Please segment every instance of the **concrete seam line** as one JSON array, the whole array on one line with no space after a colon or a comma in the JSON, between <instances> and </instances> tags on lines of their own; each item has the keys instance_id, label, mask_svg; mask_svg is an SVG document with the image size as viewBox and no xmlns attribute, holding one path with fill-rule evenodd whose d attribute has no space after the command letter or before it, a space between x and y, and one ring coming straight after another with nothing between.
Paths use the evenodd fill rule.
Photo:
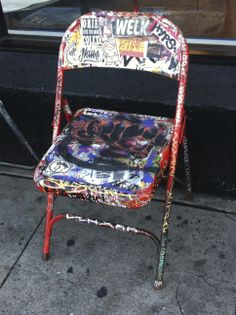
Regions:
<instances>
[{"instance_id":1,"label":"concrete seam line","mask_svg":"<svg viewBox=\"0 0 236 315\"><path fill-rule=\"evenodd\" d=\"M31 240L34 236L38 230L45 217L45 213L40 220L38 224L35 229L31 234L25 245L21 251L13 265L11 266L9 271L5 277L0 285L0 289L2 289L2 288L9 277L14 269L16 265L20 259L23 254L25 250L28 246Z\"/></svg>"}]
</instances>

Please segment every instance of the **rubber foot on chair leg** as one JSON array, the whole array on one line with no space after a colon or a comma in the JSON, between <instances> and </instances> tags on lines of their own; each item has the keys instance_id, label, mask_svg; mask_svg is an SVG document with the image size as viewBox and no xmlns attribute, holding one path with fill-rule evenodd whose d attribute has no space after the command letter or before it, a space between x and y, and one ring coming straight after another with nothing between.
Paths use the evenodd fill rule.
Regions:
<instances>
[{"instance_id":1,"label":"rubber foot on chair leg","mask_svg":"<svg viewBox=\"0 0 236 315\"><path fill-rule=\"evenodd\" d=\"M155 280L154 284L154 288L157 290L161 290L163 287L163 282L161 281Z\"/></svg>"},{"instance_id":2,"label":"rubber foot on chair leg","mask_svg":"<svg viewBox=\"0 0 236 315\"><path fill-rule=\"evenodd\" d=\"M185 200L191 202L193 201L193 196L192 192L188 191L186 191L185 196Z\"/></svg>"},{"instance_id":3,"label":"rubber foot on chair leg","mask_svg":"<svg viewBox=\"0 0 236 315\"><path fill-rule=\"evenodd\" d=\"M45 261L49 260L49 254L47 254L43 253L43 260Z\"/></svg>"}]
</instances>

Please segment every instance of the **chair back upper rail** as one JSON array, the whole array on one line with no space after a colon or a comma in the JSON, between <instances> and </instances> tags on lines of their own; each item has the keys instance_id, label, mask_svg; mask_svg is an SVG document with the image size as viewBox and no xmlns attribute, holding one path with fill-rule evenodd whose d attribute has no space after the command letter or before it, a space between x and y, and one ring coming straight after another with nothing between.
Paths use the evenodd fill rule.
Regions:
<instances>
[{"instance_id":1,"label":"chair back upper rail","mask_svg":"<svg viewBox=\"0 0 236 315\"><path fill-rule=\"evenodd\" d=\"M188 67L188 47L184 38L180 30L174 24L164 17L154 14L150 14L135 12L117 12L99 11L86 14L82 16L71 24L63 36L59 51L57 81L54 120L53 125L54 127L53 142L60 131L60 126L62 94L64 79L64 71L67 70L89 67L95 67L138 70L151 72L166 76L179 81L179 86L175 122L182 122L183 109Z\"/></svg>"}]
</instances>

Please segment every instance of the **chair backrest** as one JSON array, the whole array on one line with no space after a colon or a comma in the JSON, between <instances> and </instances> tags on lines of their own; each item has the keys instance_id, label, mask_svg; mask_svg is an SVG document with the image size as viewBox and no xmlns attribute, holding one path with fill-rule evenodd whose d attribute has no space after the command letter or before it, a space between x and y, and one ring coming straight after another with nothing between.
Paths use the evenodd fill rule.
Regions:
<instances>
[{"instance_id":1,"label":"chair backrest","mask_svg":"<svg viewBox=\"0 0 236 315\"><path fill-rule=\"evenodd\" d=\"M62 99L63 75L65 70L69 70L86 67L120 68L147 71L164 75L179 81L179 87L176 116L177 120L181 120L181 114L183 106L187 74L188 66L188 48L185 40L180 30L171 22L167 19L156 14L148 14L136 12L117 12L99 11L86 14L82 16L70 25L62 39L59 55L55 113L54 120L54 128L60 122L58 117ZM54 129L54 139L59 132L59 128Z\"/></svg>"},{"instance_id":2,"label":"chair backrest","mask_svg":"<svg viewBox=\"0 0 236 315\"><path fill-rule=\"evenodd\" d=\"M182 34L176 26L165 18L157 15L147 14L118 12L102 12L91 13L84 15L70 26L63 37L60 54L61 65L63 69L69 69L85 67L105 67L141 70L153 72L165 75L169 77L179 79L183 54L186 47L185 41Z\"/></svg>"}]
</instances>

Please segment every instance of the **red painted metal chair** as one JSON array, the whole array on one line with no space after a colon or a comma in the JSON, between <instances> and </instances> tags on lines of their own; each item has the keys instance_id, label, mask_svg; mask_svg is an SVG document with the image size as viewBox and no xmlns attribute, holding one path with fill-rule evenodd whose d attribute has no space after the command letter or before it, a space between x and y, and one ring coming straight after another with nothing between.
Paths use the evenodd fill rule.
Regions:
<instances>
[{"instance_id":1,"label":"red painted metal chair","mask_svg":"<svg viewBox=\"0 0 236 315\"><path fill-rule=\"evenodd\" d=\"M53 125L53 144L44 156L35 171L34 179L39 189L48 193L48 200L44 246L43 250L44 260L49 258L50 239L54 223L61 219L74 220L122 231L147 236L154 240L159 249L159 259L157 275L154 286L158 288L162 288L169 222L171 211L172 195L179 145L183 144L187 191L191 194L191 186L187 143L185 133L186 118L184 108L184 100L186 87L188 64L188 48L185 40L179 29L167 19L153 14L105 12L88 13L78 19L69 27L64 36L60 47L58 68L54 118ZM90 108L79 109L76 113L72 114L67 100L63 99L63 92L64 72L72 69L79 69L85 67L119 68L148 71L177 80L179 84L175 116L174 119L101 110ZM69 214L53 215L54 202L57 195L63 195L106 204L128 208L138 208L148 203L152 198L154 192L168 165L168 170L166 196L160 240L152 233L145 230ZM61 121L63 111L67 122L66 128L60 131Z\"/></svg>"}]
</instances>

